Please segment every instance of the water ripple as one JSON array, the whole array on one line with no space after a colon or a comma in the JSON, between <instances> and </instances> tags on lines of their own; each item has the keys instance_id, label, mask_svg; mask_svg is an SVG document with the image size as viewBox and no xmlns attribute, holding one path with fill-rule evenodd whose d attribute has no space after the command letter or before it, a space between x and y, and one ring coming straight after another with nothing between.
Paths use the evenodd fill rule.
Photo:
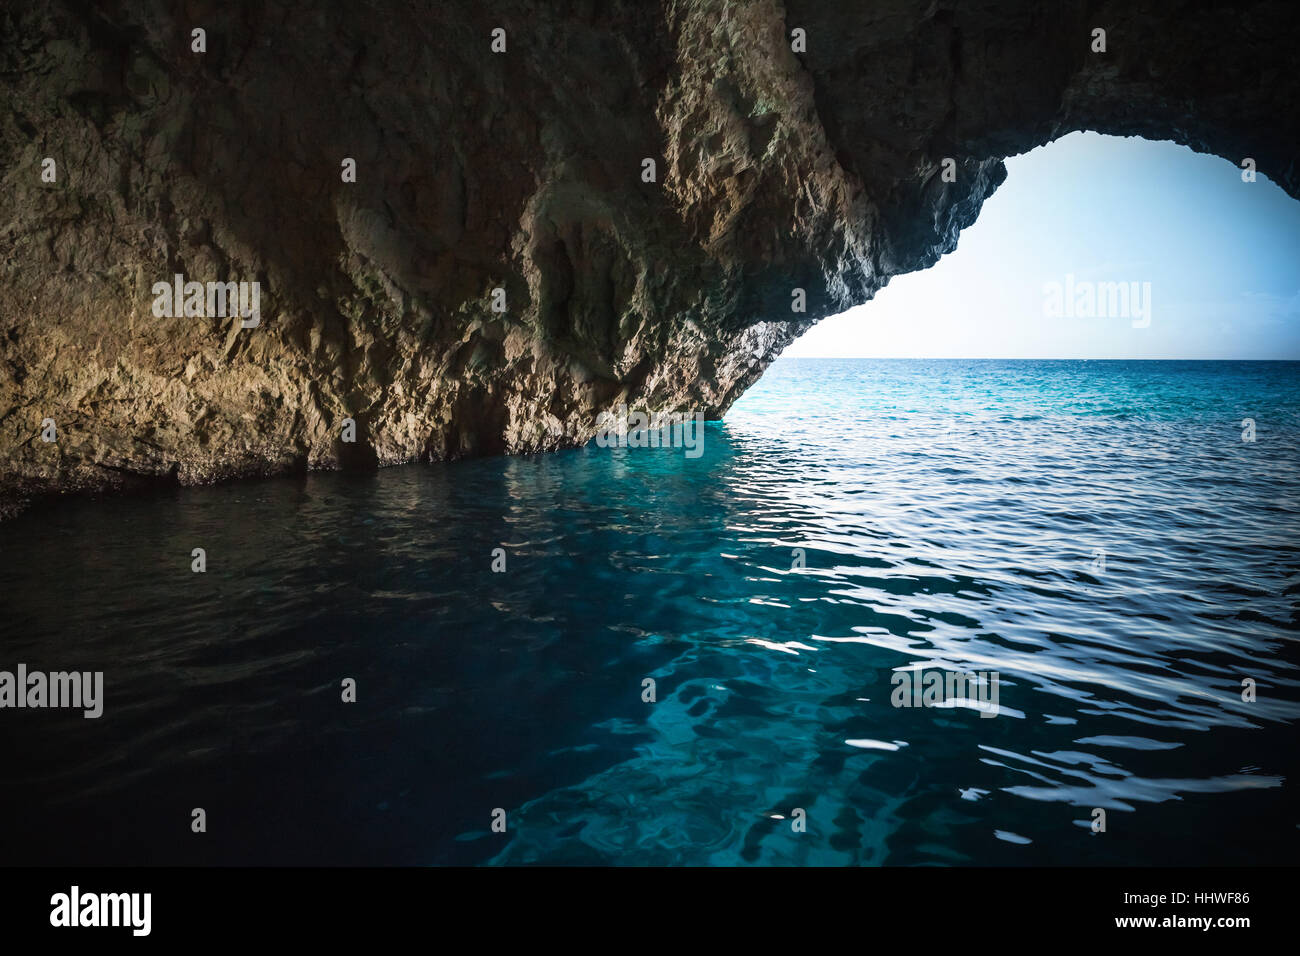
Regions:
<instances>
[{"instance_id":1,"label":"water ripple","mask_svg":"<svg viewBox=\"0 0 1300 956\"><path fill-rule=\"evenodd\" d=\"M821 363L779 362L722 423L709 424L701 459L670 449L587 449L547 456L232 485L100 502L71 502L0 526L6 667L104 669L108 701L98 722L59 712L4 712L3 846L13 862L564 863L698 864L1207 863L1293 862L1298 849L1294 726L1300 716L1300 479L1300 377L1293 363ZM997 673L997 716L961 699L939 706L893 706L894 680L933 673ZM174 836L197 804L219 817L224 838L197 849ZM191 548L206 548L208 572L190 573ZM357 680L357 704L340 702L342 678ZM1258 421L1257 442L1241 441L1241 419ZM506 573L491 572L493 548L506 549ZM491 829L494 809L507 811L506 833ZM1092 832L1096 809L1109 813L1106 833Z\"/></svg>"}]
</instances>

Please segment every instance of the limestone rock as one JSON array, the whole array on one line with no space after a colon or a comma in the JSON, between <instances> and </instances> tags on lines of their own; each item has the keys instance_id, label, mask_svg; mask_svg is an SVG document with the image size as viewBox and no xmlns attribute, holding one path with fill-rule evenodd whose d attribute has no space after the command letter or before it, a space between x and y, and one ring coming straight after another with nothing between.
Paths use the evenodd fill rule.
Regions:
<instances>
[{"instance_id":1,"label":"limestone rock","mask_svg":"<svg viewBox=\"0 0 1300 956\"><path fill-rule=\"evenodd\" d=\"M932 266L1006 175L1002 159L1078 129L1169 139L1240 162L1244 158L1297 196L1296 31L1289 2L1161 3L1158 16L1127 2L723 0L479 0L418 5L385 0L308 9L279 0L173 3L121 0L93 5L51 0L0 10L0 391L0 513L11 514L34 496L162 481L190 484L243 476L552 450L590 440L600 412L619 405L720 416L791 340L819 319L868 300L894 275ZM194 281L258 281L261 325L216 317L154 317L152 286L179 273ZM1106 29L1107 52L1091 51L1093 29ZM357 443L340 441L346 418L357 422ZM57 441L41 440L44 419L56 422ZM192 50L193 29L205 30L206 52ZM955 161L955 183L939 175L945 157ZM355 160L356 182L343 182L343 160ZM505 29L505 52L491 50L495 28ZM55 182L42 181L43 159L54 159ZM794 289L805 293L806 312L792 312ZM803 30L807 49L792 50L792 30ZM505 312L493 311L493 289L504 290Z\"/></svg>"}]
</instances>

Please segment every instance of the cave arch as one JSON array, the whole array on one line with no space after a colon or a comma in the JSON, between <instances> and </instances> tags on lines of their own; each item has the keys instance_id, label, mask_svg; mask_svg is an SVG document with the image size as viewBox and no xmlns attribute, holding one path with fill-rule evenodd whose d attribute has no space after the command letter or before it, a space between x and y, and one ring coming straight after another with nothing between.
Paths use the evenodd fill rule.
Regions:
<instances>
[{"instance_id":1,"label":"cave arch","mask_svg":"<svg viewBox=\"0 0 1300 956\"><path fill-rule=\"evenodd\" d=\"M0 271L0 513L38 495L156 477L185 483L340 466L337 430L344 419L362 420L377 465L426 460L447 433L463 436L455 448L526 453L579 445L592 437L600 413L623 404L720 416L791 339L820 319L866 301L892 276L925 268L950 249L1006 174L1002 159L1079 129L1172 141L1257 167L1294 197L1300 189L1295 22L1289 2L1249 0L1213 8L1182 2L1149 12L1122 2L863 3L784 0L533 5L506 0L424 11L393 0L282 25L251 0L208 11L206 53L191 51L187 17L167 3L109 4L89 14L68 0L10 11L0 45L0 85L13 108L0 117L0 163L14 199L2 222L7 249ZM176 273L198 281L259 280L264 298L259 328L233 331L218 321L155 320L147 315L149 286ZM37 430L44 417L59 422L59 444L42 443ZM490 50L491 28L511 35L508 53ZM40 180L42 158L57 158L58 182ZM506 289L507 313L492 311L490 291ZM343 157L356 160L355 182L339 177ZM639 176L645 158L656 160L657 182ZM1106 29L1106 51L1091 48L1096 28ZM789 311L797 287L807 312Z\"/></svg>"}]
</instances>

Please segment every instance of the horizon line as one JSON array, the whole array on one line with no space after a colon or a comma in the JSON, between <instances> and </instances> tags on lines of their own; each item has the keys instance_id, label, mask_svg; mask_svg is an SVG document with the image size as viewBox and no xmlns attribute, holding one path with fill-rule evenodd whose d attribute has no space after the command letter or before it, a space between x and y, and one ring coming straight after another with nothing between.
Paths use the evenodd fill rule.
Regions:
<instances>
[{"instance_id":1,"label":"horizon line","mask_svg":"<svg viewBox=\"0 0 1300 956\"><path fill-rule=\"evenodd\" d=\"M1221 358L1141 357L1127 358L1105 357L998 357L910 356L822 356L806 355L793 356L781 355L772 361L788 360L795 361L808 359L813 360L851 361L859 360L890 361L1040 361L1145 362L1300 362L1300 358Z\"/></svg>"}]
</instances>

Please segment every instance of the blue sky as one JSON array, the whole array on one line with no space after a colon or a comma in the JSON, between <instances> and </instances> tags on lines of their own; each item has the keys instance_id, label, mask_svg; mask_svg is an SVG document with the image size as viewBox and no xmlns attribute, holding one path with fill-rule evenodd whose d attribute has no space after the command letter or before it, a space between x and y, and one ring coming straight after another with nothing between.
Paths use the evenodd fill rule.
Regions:
<instances>
[{"instance_id":1,"label":"blue sky","mask_svg":"<svg viewBox=\"0 0 1300 956\"><path fill-rule=\"evenodd\" d=\"M1177 358L1300 359L1300 204L1261 174L1254 183L1243 183L1239 165L1167 142L1076 133L1007 161L1008 179L984 205L977 222L961 234L958 248L927 271L895 277L871 302L820 323L785 351L785 356L1028 358ZM1150 321L1145 327L1138 307L1125 316L1053 316L1047 303L1049 282L1075 293L1089 283L1127 283L1139 307L1149 289Z\"/></svg>"}]
</instances>

